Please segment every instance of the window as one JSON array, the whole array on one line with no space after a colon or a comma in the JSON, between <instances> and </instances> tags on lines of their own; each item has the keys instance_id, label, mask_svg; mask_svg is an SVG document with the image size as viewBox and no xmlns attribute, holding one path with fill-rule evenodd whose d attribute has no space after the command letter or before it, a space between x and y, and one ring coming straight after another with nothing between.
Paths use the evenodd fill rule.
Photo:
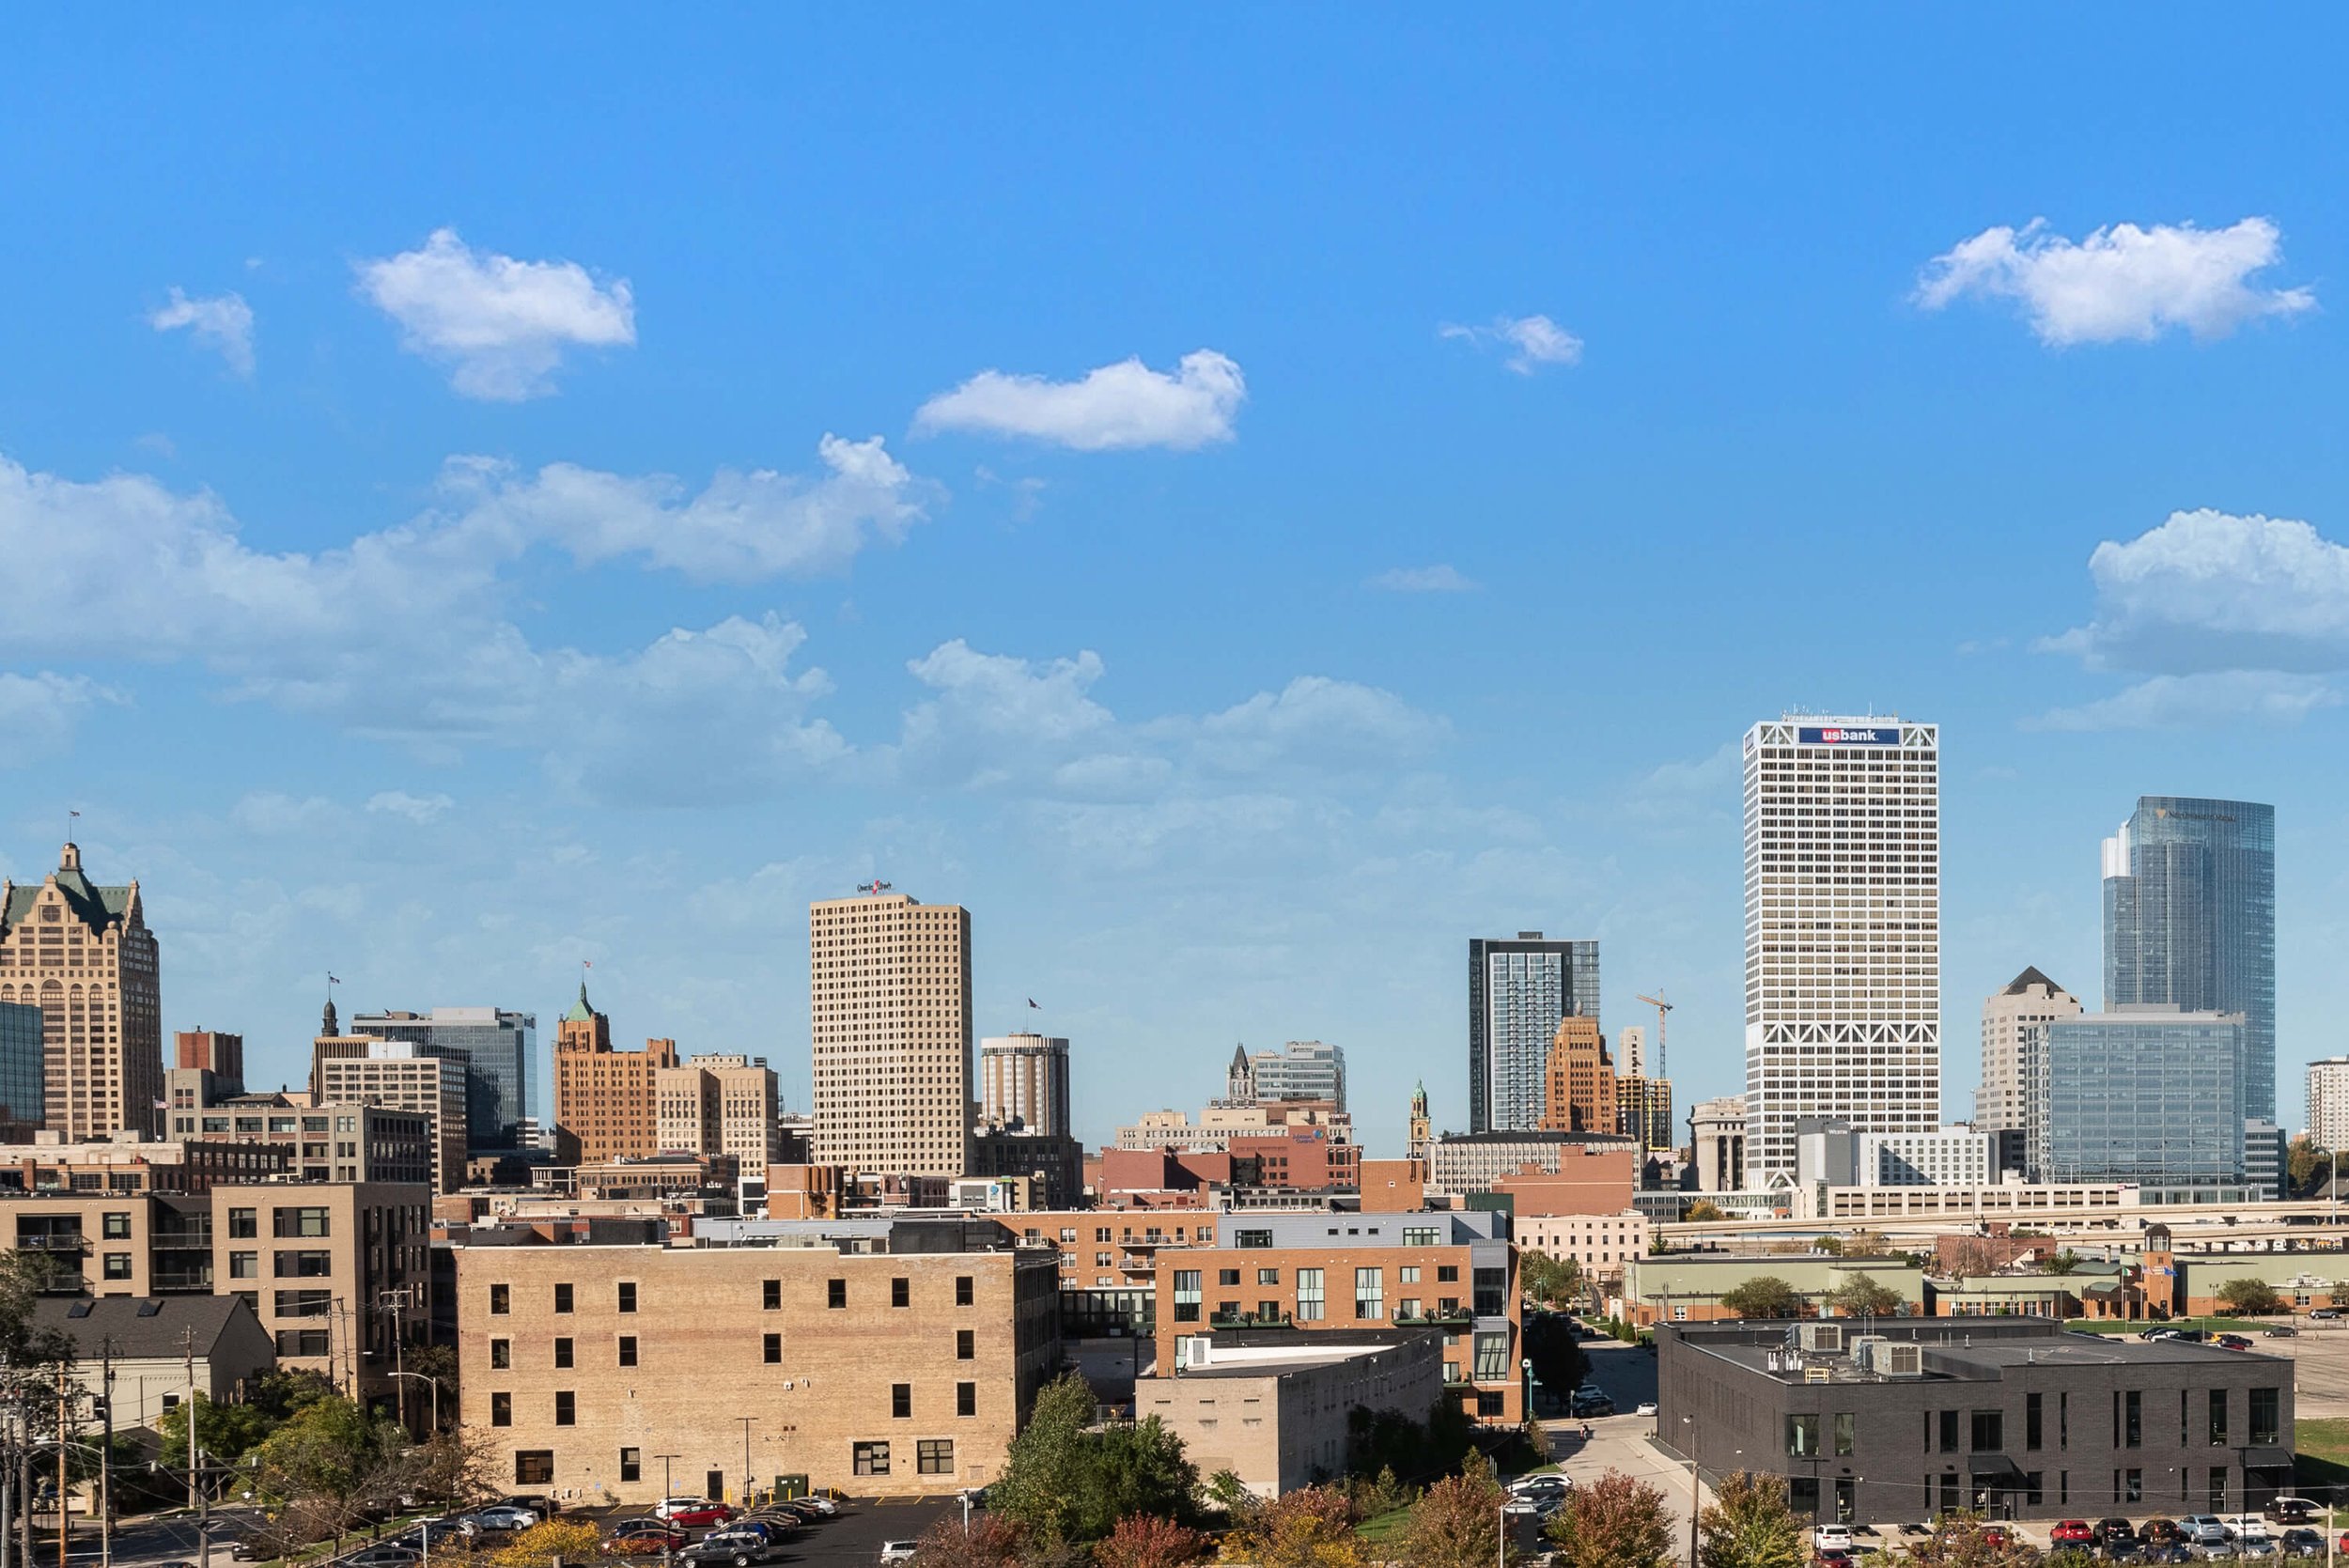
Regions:
<instances>
[{"instance_id":1,"label":"window","mask_svg":"<svg viewBox=\"0 0 2349 1568\"><path fill-rule=\"evenodd\" d=\"M517 1451L515 1457L514 1480L516 1483L521 1485L551 1485L553 1481L553 1456L552 1451Z\"/></svg>"},{"instance_id":2,"label":"window","mask_svg":"<svg viewBox=\"0 0 2349 1568\"><path fill-rule=\"evenodd\" d=\"M279 1290L274 1293L273 1303L274 1315L280 1318L328 1317L333 1310L333 1292L328 1289Z\"/></svg>"},{"instance_id":3,"label":"window","mask_svg":"<svg viewBox=\"0 0 2349 1568\"><path fill-rule=\"evenodd\" d=\"M633 1281L618 1281L617 1286L617 1312L624 1314L633 1314L637 1310L637 1283Z\"/></svg>"},{"instance_id":4,"label":"window","mask_svg":"<svg viewBox=\"0 0 2349 1568\"><path fill-rule=\"evenodd\" d=\"M1505 1381L1510 1375L1507 1357L1509 1335L1505 1332L1475 1334L1473 1344L1475 1380L1479 1382Z\"/></svg>"},{"instance_id":5,"label":"window","mask_svg":"<svg viewBox=\"0 0 2349 1568\"><path fill-rule=\"evenodd\" d=\"M2030 1506L2040 1506L2044 1501L2043 1473L2038 1471L2026 1472L2024 1479L2025 1502Z\"/></svg>"},{"instance_id":6,"label":"window","mask_svg":"<svg viewBox=\"0 0 2349 1568\"><path fill-rule=\"evenodd\" d=\"M502 1283L490 1284L489 1312L494 1315L505 1315L510 1312L510 1291L508 1285Z\"/></svg>"},{"instance_id":7,"label":"window","mask_svg":"<svg viewBox=\"0 0 2349 1568\"><path fill-rule=\"evenodd\" d=\"M971 1360L975 1358L974 1331L968 1329L957 1330L957 1358L960 1360Z\"/></svg>"},{"instance_id":8,"label":"window","mask_svg":"<svg viewBox=\"0 0 2349 1568\"><path fill-rule=\"evenodd\" d=\"M2123 1394L2124 1420L2123 1424L2123 1446L2134 1449L2142 1445L2142 1414L2140 1390L2129 1389Z\"/></svg>"},{"instance_id":9,"label":"window","mask_svg":"<svg viewBox=\"0 0 2349 1568\"><path fill-rule=\"evenodd\" d=\"M1240 1271L1235 1268L1219 1269L1219 1286L1237 1287L1241 1283Z\"/></svg>"},{"instance_id":10,"label":"window","mask_svg":"<svg viewBox=\"0 0 2349 1568\"><path fill-rule=\"evenodd\" d=\"M1474 1311L1478 1315L1496 1316L1506 1312L1507 1281L1508 1270L1504 1267L1476 1267L1473 1271L1473 1292Z\"/></svg>"},{"instance_id":11,"label":"window","mask_svg":"<svg viewBox=\"0 0 2349 1568\"><path fill-rule=\"evenodd\" d=\"M274 1336L276 1351L281 1358L303 1357L324 1357L332 1354L331 1334L326 1328L289 1330L278 1330Z\"/></svg>"},{"instance_id":12,"label":"window","mask_svg":"<svg viewBox=\"0 0 2349 1568\"><path fill-rule=\"evenodd\" d=\"M827 1281L827 1307L832 1310L842 1310L848 1306L847 1282L845 1279L832 1279Z\"/></svg>"},{"instance_id":13,"label":"window","mask_svg":"<svg viewBox=\"0 0 2349 1568\"><path fill-rule=\"evenodd\" d=\"M511 1363L511 1343L509 1339L492 1338L489 1343L490 1365L492 1370L509 1370Z\"/></svg>"},{"instance_id":14,"label":"window","mask_svg":"<svg viewBox=\"0 0 2349 1568\"><path fill-rule=\"evenodd\" d=\"M553 1312L557 1313L569 1313L573 1312L574 1300L572 1283L560 1282L553 1285Z\"/></svg>"},{"instance_id":15,"label":"window","mask_svg":"<svg viewBox=\"0 0 2349 1568\"><path fill-rule=\"evenodd\" d=\"M1501 1393L1480 1390L1475 1394L1476 1414L1481 1418L1499 1418L1505 1414L1505 1396Z\"/></svg>"},{"instance_id":16,"label":"window","mask_svg":"<svg viewBox=\"0 0 2349 1568\"><path fill-rule=\"evenodd\" d=\"M638 1341L634 1335L619 1336L617 1343L617 1365L624 1368L638 1366Z\"/></svg>"},{"instance_id":17,"label":"window","mask_svg":"<svg viewBox=\"0 0 2349 1568\"><path fill-rule=\"evenodd\" d=\"M1820 1453L1820 1417L1813 1413L1788 1414L1785 1420L1786 1452L1791 1457L1816 1458Z\"/></svg>"},{"instance_id":18,"label":"window","mask_svg":"<svg viewBox=\"0 0 2349 1568\"><path fill-rule=\"evenodd\" d=\"M1953 1472L1944 1472L1939 1479L1939 1508L1942 1513L1953 1512L1958 1506L1958 1486L1957 1478Z\"/></svg>"},{"instance_id":19,"label":"window","mask_svg":"<svg viewBox=\"0 0 2349 1568\"><path fill-rule=\"evenodd\" d=\"M257 1238L257 1210L251 1208L231 1208L228 1212L228 1234L233 1239Z\"/></svg>"},{"instance_id":20,"label":"window","mask_svg":"<svg viewBox=\"0 0 2349 1568\"><path fill-rule=\"evenodd\" d=\"M636 1482L641 1480L642 1466L641 1450L636 1448L622 1448L619 1452L619 1479L623 1482Z\"/></svg>"},{"instance_id":21,"label":"window","mask_svg":"<svg viewBox=\"0 0 2349 1568\"><path fill-rule=\"evenodd\" d=\"M2003 1452L2003 1411L1994 1409L1973 1411L1971 1415L1969 1451L1977 1453Z\"/></svg>"},{"instance_id":22,"label":"window","mask_svg":"<svg viewBox=\"0 0 2349 1568\"><path fill-rule=\"evenodd\" d=\"M574 1362L574 1340L567 1337L556 1337L552 1343L553 1365L557 1370L572 1368Z\"/></svg>"},{"instance_id":23,"label":"window","mask_svg":"<svg viewBox=\"0 0 2349 1568\"><path fill-rule=\"evenodd\" d=\"M330 1234L328 1210L322 1207L279 1208L272 1212L272 1234L277 1237L324 1237Z\"/></svg>"},{"instance_id":24,"label":"window","mask_svg":"<svg viewBox=\"0 0 2349 1568\"><path fill-rule=\"evenodd\" d=\"M1462 1383L1460 1364L1455 1360L1447 1360L1443 1364L1443 1382L1449 1385Z\"/></svg>"},{"instance_id":25,"label":"window","mask_svg":"<svg viewBox=\"0 0 2349 1568\"><path fill-rule=\"evenodd\" d=\"M1422 1315L1422 1301L1416 1297L1403 1297L1398 1299L1396 1310L1396 1318L1398 1322L1416 1318Z\"/></svg>"},{"instance_id":26,"label":"window","mask_svg":"<svg viewBox=\"0 0 2349 1568\"><path fill-rule=\"evenodd\" d=\"M1941 1452L1954 1454L1957 1451L1957 1412L1953 1410L1942 1410L1937 1417L1941 1426Z\"/></svg>"},{"instance_id":27,"label":"window","mask_svg":"<svg viewBox=\"0 0 2349 1568\"><path fill-rule=\"evenodd\" d=\"M230 1253L230 1277L234 1279L256 1279L259 1277L257 1253L251 1251L239 1251Z\"/></svg>"},{"instance_id":28,"label":"window","mask_svg":"<svg viewBox=\"0 0 2349 1568\"><path fill-rule=\"evenodd\" d=\"M131 1239L131 1215L127 1212L105 1212L101 1218L101 1239Z\"/></svg>"},{"instance_id":29,"label":"window","mask_svg":"<svg viewBox=\"0 0 2349 1568\"><path fill-rule=\"evenodd\" d=\"M2069 1397L2068 1392L2059 1392L2059 1449L2068 1449L2068 1401Z\"/></svg>"},{"instance_id":30,"label":"window","mask_svg":"<svg viewBox=\"0 0 2349 1568\"><path fill-rule=\"evenodd\" d=\"M762 1336L762 1360L768 1364L780 1364L782 1360L782 1337L780 1333L767 1333Z\"/></svg>"},{"instance_id":31,"label":"window","mask_svg":"<svg viewBox=\"0 0 2349 1568\"><path fill-rule=\"evenodd\" d=\"M780 1311L782 1306L782 1282L778 1278L762 1281L762 1308L766 1311Z\"/></svg>"},{"instance_id":32,"label":"window","mask_svg":"<svg viewBox=\"0 0 2349 1568\"><path fill-rule=\"evenodd\" d=\"M1833 1417L1833 1452L1839 1456L1851 1456L1855 1451L1856 1412L1838 1412Z\"/></svg>"},{"instance_id":33,"label":"window","mask_svg":"<svg viewBox=\"0 0 2349 1568\"><path fill-rule=\"evenodd\" d=\"M1174 1320L1178 1323L1195 1323L1201 1319L1202 1272L1198 1270L1176 1270L1174 1277Z\"/></svg>"},{"instance_id":34,"label":"window","mask_svg":"<svg viewBox=\"0 0 2349 1568\"><path fill-rule=\"evenodd\" d=\"M856 1476L886 1476L891 1473L890 1444L885 1441L874 1442L859 1442L852 1445L852 1470Z\"/></svg>"},{"instance_id":35,"label":"window","mask_svg":"<svg viewBox=\"0 0 2349 1568\"><path fill-rule=\"evenodd\" d=\"M1325 1316L1324 1272L1321 1268L1299 1268L1297 1272L1297 1319L1301 1322L1321 1321Z\"/></svg>"},{"instance_id":36,"label":"window","mask_svg":"<svg viewBox=\"0 0 2349 1568\"><path fill-rule=\"evenodd\" d=\"M954 1441L950 1439L925 1439L917 1441L917 1466L919 1473L926 1475L941 1475L952 1474L954 1470Z\"/></svg>"},{"instance_id":37,"label":"window","mask_svg":"<svg viewBox=\"0 0 2349 1568\"><path fill-rule=\"evenodd\" d=\"M2227 1508L2227 1468L2223 1467L2211 1467L2208 1473L2207 1510L2213 1514L2223 1514Z\"/></svg>"},{"instance_id":38,"label":"window","mask_svg":"<svg viewBox=\"0 0 2349 1568\"><path fill-rule=\"evenodd\" d=\"M1355 1316L1357 1320L1378 1321L1384 1317L1383 1271L1377 1267L1358 1267L1355 1271Z\"/></svg>"},{"instance_id":39,"label":"window","mask_svg":"<svg viewBox=\"0 0 2349 1568\"><path fill-rule=\"evenodd\" d=\"M2228 1440L2228 1396L2225 1389L2212 1389L2208 1394L2208 1445L2215 1447L2225 1447Z\"/></svg>"},{"instance_id":40,"label":"window","mask_svg":"<svg viewBox=\"0 0 2349 1568\"><path fill-rule=\"evenodd\" d=\"M957 1416L961 1417L972 1417L976 1415L976 1384L972 1382L957 1382Z\"/></svg>"},{"instance_id":41,"label":"window","mask_svg":"<svg viewBox=\"0 0 2349 1568\"><path fill-rule=\"evenodd\" d=\"M1257 1273L1257 1282L1258 1286L1277 1286L1280 1282L1280 1270L1276 1268L1258 1268Z\"/></svg>"},{"instance_id":42,"label":"window","mask_svg":"<svg viewBox=\"0 0 2349 1568\"><path fill-rule=\"evenodd\" d=\"M889 1414L899 1421L913 1420L913 1385L910 1383L892 1383L889 1387Z\"/></svg>"},{"instance_id":43,"label":"window","mask_svg":"<svg viewBox=\"0 0 2349 1568\"><path fill-rule=\"evenodd\" d=\"M132 1255L126 1252L110 1252L103 1255L102 1264L103 1279L126 1281L132 1278Z\"/></svg>"},{"instance_id":44,"label":"window","mask_svg":"<svg viewBox=\"0 0 2349 1568\"><path fill-rule=\"evenodd\" d=\"M1798 1519L1814 1519L1818 1514L1819 1495L1819 1480L1814 1476L1790 1478L1788 1497L1789 1507Z\"/></svg>"},{"instance_id":45,"label":"window","mask_svg":"<svg viewBox=\"0 0 2349 1568\"><path fill-rule=\"evenodd\" d=\"M2279 1443L2279 1389L2275 1388L2249 1389L2248 1440L2253 1446L2272 1446Z\"/></svg>"},{"instance_id":46,"label":"window","mask_svg":"<svg viewBox=\"0 0 2349 1568\"><path fill-rule=\"evenodd\" d=\"M2027 1395L2026 1422L2026 1450L2036 1451L2042 1448L2043 1429L2043 1393L2031 1392Z\"/></svg>"},{"instance_id":47,"label":"window","mask_svg":"<svg viewBox=\"0 0 2349 1568\"><path fill-rule=\"evenodd\" d=\"M1405 1284L1416 1284L1421 1282L1421 1265L1400 1265L1399 1272L1399 1282Z\"/></svg>"},{"instance_id":48,"label":"window","mask_svg":"<svg viewBox=\"0 0 2349 1568\"><path fill-rule=\"evenodd\" d=\"M326 1278L332 1274L331 1254L323 1250L279 1250L274 1255L274 1273L277 1278Z\"/></svg>"},{"instance_id":49,"label":"window","mask_svg":"<svg viewBox=\"0 0 2349 1568\"><path fill-rule=\"evenodd\" d=\"M1405 1226L1402 1233L1402 1244L1407 1247L1432 1247L1439 1245L1440 1230L1435 1227L1422 1227Z\"/></svg>"},{"instance_id":50,"label":"window","mask_svg":"<svg viewBox=\"0 0 2349 1568\"><path fill-rule=\"evenodd\" d=\"M968 1307L974 1304L974 1281L972 1276L957 1276L956 1281L955 1304L958 1307Z\"/></svg>"},{"instance_id":51,"label":"window","mask_svg":"<svg viewBox=\"0 0 2349 1568\"><path fill-rule=\"evenodd\" d=\"M1234 1244L1236 1248L1269 1250L1272 1246L1272 1234L1270 1230L1240 1229L1234 1232Z\"/></svg>"},{"instance_id":52,"label":"window","mask_svg":"<svg viewBox=\"0 0 2349 1568\"><path fill-rule=\"evenodd\" d=\"M894 1277L891 1282L891 1305L893 1309L904 1309L910 1307L910 1280L905 1277Z\"/></svg>"},{"instance_id":53,"label":"window","mask_svg":"<svg viewBox=\"0 0 2349 1568\"><path fill-rule=\"evenodd\" d=\"M2142 1471L2132 1467L2123 1472L2123 1499L2126 1502L2135 1503L2143 1501Z\"/></svg>"},{"instance_id":54,"label":"window","mask_svg":"<svg viewBox=\"0 0 2349 1568\"><path fill-rule=\"evenodd\" d=\"M490 1425L495 1426L508 1426L512 1425L511 1393L500 1391L490 1394Z\"/></svg>"},{"instance_id":55,"label":"window","mask_svg":"<svg viewBox=\"0 0 2349 1568\"><path fill-rule=\"evenodd\" d=\"M1452 1265L1439 1265L1437 1271L1439 1283L1457 1283L1459 1276L1458 1266Z\"/></svg>"}]
</instances>

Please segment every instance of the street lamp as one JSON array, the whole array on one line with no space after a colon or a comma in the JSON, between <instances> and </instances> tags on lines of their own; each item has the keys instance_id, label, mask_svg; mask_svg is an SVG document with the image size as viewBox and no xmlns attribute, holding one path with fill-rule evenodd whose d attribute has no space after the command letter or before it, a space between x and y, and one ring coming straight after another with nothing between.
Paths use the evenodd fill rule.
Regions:
<instances>
[{"instance_id":1,"label":"street lamp","mask_svg":"<svg viewBox=\"0 0 2349 1568\"><path fill-rule=\"evenodd\" d=\"M750 1507L753 1478L750 1452L750 1429L757 1418L751 1416L734 1418L743 1426L743 1484L740 1501L745 1511Z\"/></svg>"},{"instance_id":2,"label":"street lamp","mask_svg":"<svg viewBox=\"0 0 2349 1568\"><path fill-rule=\"evenodd\" d=\"M664 1453L655 1456L662 1462L663 1475L662 1498L664 1502L672 1495L670 1465L673 1460L682 1456L673 1453Z\"/></svg>"},{"instance_id":3,"label":"street lamp","mask_svg":"<svg viewBox=\"0 0 2349 1568\"><path fill-rule=\"evenodd\" d=\"M403 1371L394 1371L390 1375L397 1379L404 1378L425 1380L431 1388L432 1432L436 1436L440 1432L439 1410L439 1392L440 1379L437 1375Z\"/></svg>"}]
</instances>

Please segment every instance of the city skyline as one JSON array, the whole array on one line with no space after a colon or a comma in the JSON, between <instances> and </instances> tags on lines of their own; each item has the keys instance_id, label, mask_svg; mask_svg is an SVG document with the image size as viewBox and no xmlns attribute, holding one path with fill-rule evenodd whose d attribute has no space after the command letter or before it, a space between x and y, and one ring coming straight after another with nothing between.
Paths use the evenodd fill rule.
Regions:
<instances>
[{"instance_id":1,"label":"city skyline","mask_svg":"<svg viewBox=\"0 0 2349 1568\"><path fill-rule=\"evenodd\" d=\"M2349 758L2339 299L2349 225L2321 149L2340 140L2323 42L2343 19L2256 17L2200 53L2205 71L2263 84L2221 127L2176 115L2174 46L2076 14L2043 20L2039 51L1904 14L1332 26L1319 14L1086 17L1040 42L968 17L713 18L691 38L633 20L569 40L551 72L542 28L492 15L452 52L419 19L257 9L237 39L171 16L128 39L43 21L0 64L20 114L54 132L0 145L0 169L52 241L9 254L0 348L0 875L37 882L70 831L109 885L135 876L162 946L162 1027L241 1031L256 1085L295 1081L326 972L359 1010L464 1003L557 1017L585 958L620 1039L767 1056L793 1105L808 1105L804 906L878 878L974 910L972 1030L1065 1035L1088 1141L1148 1107L1194 1105L1235 1040L1342 1045L1364 1138L1392 1149L1422 1078L1438 1125L1465 1129L1458 944L1532 927L1604 944L1610 1034L1665 994L1682 1107L1743 1086L1737 736L1789 706L1928 714L1945 735L1941 1116L1967 1108L1982 1000L2030 965L2090 995L2102 964L2093 844L2145 793L2272 802L2291 845L2276 883L2279 1110L2298 1122L2302 1061L2330 1052L2349 864L2333 783ZM429 71L449 107L417 123L406 78Z\"/></svg>"}]
</instances>

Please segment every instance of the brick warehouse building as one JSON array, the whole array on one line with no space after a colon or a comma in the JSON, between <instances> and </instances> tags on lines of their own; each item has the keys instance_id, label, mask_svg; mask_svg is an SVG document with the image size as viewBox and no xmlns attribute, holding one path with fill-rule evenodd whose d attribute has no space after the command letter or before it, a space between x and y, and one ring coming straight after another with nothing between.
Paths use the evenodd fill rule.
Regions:
<instances>
[{"instance_id":1,"label":"brick warehouse building","mask_svg":"<svg viewBox=\"0 0 2349 1568\"><path fill-rule=\"evenodd\" d=\"M2018 1518L2253 1512L2292 1486L2295 1410L2292 1363L2275 1357L2180 1342L2151 1343L2067 1332L2050 1318L1709 1324L1658 1328L1658 1441L1714 1483L1739 1468L1784 1477L1798 1516L1872 1524L1914 1521L1959 1508Z\"/></svg>"},{"instance_id":2,"label":"brick warehouse building","mask_svg":"<svg viewBox=\"0 0 2349 1568\"><path fill-rule=\"evenodd\" d=\"M949 1492L994 1481L1040 1387L1061 1367L1056 1268L1050 1252L1011 1249L992 1222L900 1220L885 1224L764 1226L754 1243L726 1247L555 1243L530 1230L475 1231L455 1251L463 1425L485 1447L497 1483L550 1492L563 1500L653 1502L668 1489L738 1500L790 1476L867 1496Z\"/></svg>"}]
</instances>

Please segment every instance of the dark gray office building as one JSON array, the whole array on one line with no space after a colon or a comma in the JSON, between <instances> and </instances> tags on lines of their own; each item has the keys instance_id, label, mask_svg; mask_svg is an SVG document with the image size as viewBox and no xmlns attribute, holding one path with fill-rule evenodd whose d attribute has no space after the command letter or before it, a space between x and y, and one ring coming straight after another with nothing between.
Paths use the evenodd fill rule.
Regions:
<instances>
[{"instance_id":1,"label":"dark gray office building","mask_svg":"<svg viewBox=\"0 0 2349 1568\"><path fill-rule=\"evenodd\" d=\"M469 1146L487 1150L514 1148L519 1123L536 1114L529 1091L536 1062L536 1015L486 1007L435 1007L428 1013L393 1011L352 1017L349 1032L435 1048L435 1054L455 1050L467 1051L467 1115Z\"/></svg>"},{"instance_id":2,"label":"dark gray office building","mask_svg":"<svg viewBox=\"0 0 2349 1568\"><path fill-rule=\"evenodd\" d=\"M2070 1333L2051 1318L2008 1317L1690 1325L1659 1328L1659 1440L1687 1462L1693 1457L1709 1485L1738 1468L1785 1477L1797 1513L1812 1519L1881 1525L1922 1521L1956 1508L2017 1518L2175 1515L2255 1510L2293 1488L2294 1364L2271 1356L2191 1343Z\"/></svg>"},{"instance_id":3,"label":"dark gray office building","mask_svg":"<svg viewBox=\"0 0 2349 1568\"><path fill-rule=\"evenodd\" d=\"M2246 1116L2269 1122L2275 1119L2275 828L2272 805L2194 798L2141 797L2134 814L2103 846L2105 924L2105 1006L2108 1010L2134 1003L2170 1003L2188 1012L2204 1011L2243 1015Z\"/></svg>"},{"instance_id":4,"label":"dark gray office building","mask_svg":"<svg viewBox=\"0 0 2349 1568\"><path fill-rule=\"evenodd\" d=\"M1557 1025L1567 1016L1600 1017L1599 946L1595 940L1548 940L1540 931L1520 932L1515 939L1471 939L1469 958L1470 1132L1528 1130L1540 1126L1544 1109L1545 1069Z\"/></svg>"}]
</instances>

